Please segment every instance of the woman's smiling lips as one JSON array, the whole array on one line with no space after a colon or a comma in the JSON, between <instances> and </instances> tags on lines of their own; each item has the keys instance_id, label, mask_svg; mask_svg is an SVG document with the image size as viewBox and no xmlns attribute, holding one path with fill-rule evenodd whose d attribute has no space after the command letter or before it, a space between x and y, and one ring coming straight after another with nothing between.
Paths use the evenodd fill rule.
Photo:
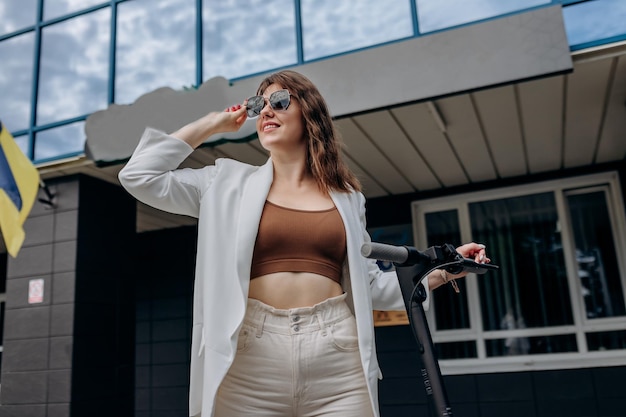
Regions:
<instances>
[{"instance_id":1,"label":"woman's smiling lips","mask_svg":"<svg viewBox=\"0 0 626 417\"><path fill-rule=\"evenodd\" d=\"M266 131L280 127L278 124L271 122L265 122L264 124L263 122L262 129L264 131Z\"/></svg>"}]
</instances>

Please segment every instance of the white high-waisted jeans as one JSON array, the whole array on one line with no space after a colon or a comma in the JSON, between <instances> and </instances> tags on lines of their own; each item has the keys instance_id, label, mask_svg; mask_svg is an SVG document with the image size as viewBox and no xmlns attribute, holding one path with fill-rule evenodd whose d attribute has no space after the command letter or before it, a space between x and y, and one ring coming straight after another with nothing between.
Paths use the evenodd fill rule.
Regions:
<instances>
[{"instance_id":1,"label":"white high-waisted jeans","mask_svg":"<svg viewBox=\"0 0 626 417\"><path fill-rule=\"evenodd\" d=\"M346 293L311 307L280 310L253 299L248 300L246 315L238 340L238 350L233 363L217 393L215 417L248 417L252 416L295 417L329 416L338 417L373 417L372 409L359 354L355 319L345 301Z\"/></svg>"}]
</instances>

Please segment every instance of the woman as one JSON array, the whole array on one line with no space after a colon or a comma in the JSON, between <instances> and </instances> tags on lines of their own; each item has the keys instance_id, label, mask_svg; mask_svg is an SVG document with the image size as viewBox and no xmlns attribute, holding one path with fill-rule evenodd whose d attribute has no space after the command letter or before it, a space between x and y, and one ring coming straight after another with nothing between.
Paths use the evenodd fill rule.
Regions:
<instances>
[{"instance_id":1,"label":"woman","mask_svg":"<svg viewBox=\"0 0 626 417\"><path fill-rule=\"evenodd\" d=\"M131 158L119 175L122 185L138 199L161 210L198 217L198 245L194 299L190 393L190 415L215 416L378 416L377 380L381 376L376 357L372 310L405 310L395 272L381 273L374 261L361 257L359 248L366 240L364 199L358 181L340 158L340 143L326 105L317 88L305 77L293 71L281 71L266 78L259 86L257 95L224 111L210 113L169 135L148 128ZM256 126L260 144L271 154L266 164L258 167L223 158L202 169L177 169L178 165L210 135L238 130L248 117L257 117ZM457 249L463 256L486 262L484 246L472 242ZM435 271L425 281L425 287L433 289L456 277Z\"/></svg>"}]
</instances>

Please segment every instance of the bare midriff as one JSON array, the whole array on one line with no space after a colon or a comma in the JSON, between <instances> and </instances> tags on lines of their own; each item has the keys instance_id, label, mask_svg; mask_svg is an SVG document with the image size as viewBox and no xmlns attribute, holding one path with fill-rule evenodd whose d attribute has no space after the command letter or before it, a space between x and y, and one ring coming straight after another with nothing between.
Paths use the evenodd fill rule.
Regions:
<instances>
[{"instance_id":1,"label":"bare midriff","mask_svg":"<svg viewBox=\"0 0 626 417\"><path fill-rule=\"evenodd\" d=\"M256 299L264 303L279 309L286 309L302 307L309 307L319 303L327 299L341 295L343 291L339 283L322 275L308 272L278 272L260 276L250 281L249 294L249 298Z\"/></svg>"}]
</instances>

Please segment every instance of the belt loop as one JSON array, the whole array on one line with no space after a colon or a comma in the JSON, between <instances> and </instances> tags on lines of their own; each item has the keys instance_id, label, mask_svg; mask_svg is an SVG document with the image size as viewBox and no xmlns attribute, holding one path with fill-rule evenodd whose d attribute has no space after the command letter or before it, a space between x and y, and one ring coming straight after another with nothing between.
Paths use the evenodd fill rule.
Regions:
<instances>
[{"instance_id":1,"label":"belt loop","mask_svg":"<svg viewBox=\"0 0 626 417\"><path fill-rule=\"evenodd\" d=\"M326 336L327 332L327 329L324 321L320 312L318 311L317 310L316 315L320 328L322 336Z\"/></svg>"},{"instance_id":2,"label":"belt loop","mask_svg":"<svg viewBox=\"0 0 626 417\"><path fill-rule=\"evenodd\" d=\"M261 338L263 333L265 320L266 318L266 313L263 313L258 322L257 325L256 337L259 338Z\"/></svg>"}]
</instances>

